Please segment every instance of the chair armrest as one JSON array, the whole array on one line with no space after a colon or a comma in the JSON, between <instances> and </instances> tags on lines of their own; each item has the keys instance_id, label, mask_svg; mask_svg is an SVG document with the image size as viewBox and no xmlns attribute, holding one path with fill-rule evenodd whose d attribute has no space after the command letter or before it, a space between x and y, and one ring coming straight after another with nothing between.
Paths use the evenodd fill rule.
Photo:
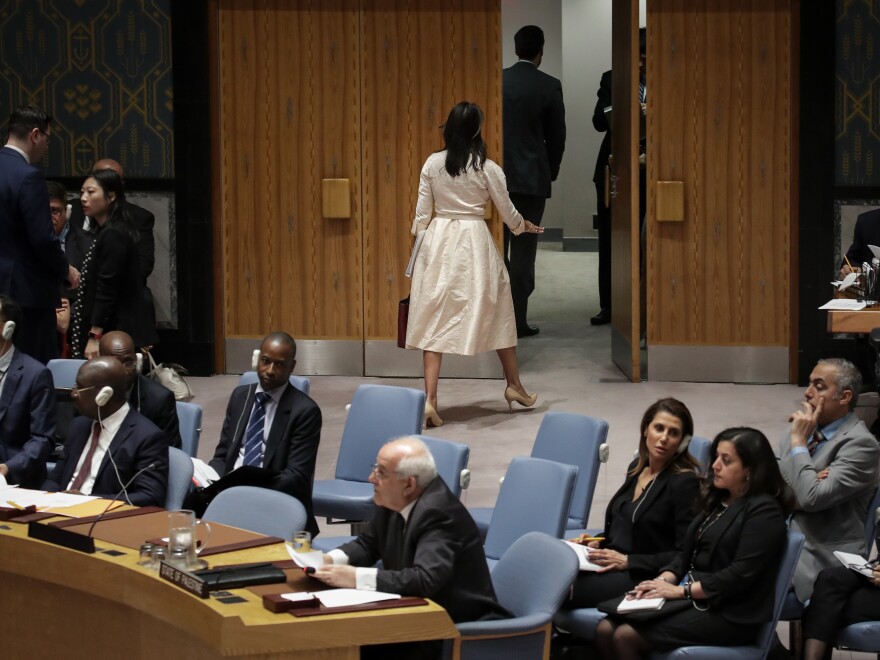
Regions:
<instances>
[{"instance_id":1,"label":"chair armrest","mask_svg":"<svg viewBox=\"0 0 880 660\"><path fill-rule=\"evenodd\" d=\"M515 618L486 621L466 622L455 625L463 638L467 637L509 635L535 632L550 622L551 615L543 613L538 613Z\"/></svg>"}]
</instances>

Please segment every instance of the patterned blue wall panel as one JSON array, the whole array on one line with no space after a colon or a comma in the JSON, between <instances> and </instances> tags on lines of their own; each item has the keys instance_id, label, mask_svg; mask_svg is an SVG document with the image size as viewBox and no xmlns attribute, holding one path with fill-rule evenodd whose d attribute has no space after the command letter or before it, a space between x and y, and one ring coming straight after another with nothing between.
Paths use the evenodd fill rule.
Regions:
<instances>
[{"instance_id":1,"label":"patterned blue wall panel","mask_svg":"<svg viewBox=\"0 0 880 660\"><path fill-rule=\"evenodd\" d=\"M173 179L173 91L170 8L171 0L0 0L0 122L6 119L13 108L24 103L38 104L54 116L52 145L45 164L48 177L82 177L100 157L111 157L121 162L129 179Z\"/></svg>"}]
</instances>

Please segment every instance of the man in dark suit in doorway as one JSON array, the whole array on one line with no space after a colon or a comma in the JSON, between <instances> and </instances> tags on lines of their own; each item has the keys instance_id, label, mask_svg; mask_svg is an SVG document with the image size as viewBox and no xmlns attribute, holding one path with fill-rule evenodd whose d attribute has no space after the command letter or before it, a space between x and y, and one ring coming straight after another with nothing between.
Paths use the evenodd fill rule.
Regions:
<instances>
[{"instance_id":1,"label":"man in dark suit in doorway","mask_svg":"<svg viewBox=\"0 0 880 660\"><path fill-rule=\"evenodd\" d=\"M557 179L564 150L566 133L564 105L560 80L537 70L543 58L544 34L539 27L530 25L519 29L514 38L518 62L503 71L503 114L504 170L511 199L518 211L527 219L537 225L541 224L546 201L551 195L551 182ZM535 287L536 234L514 236L504 228L504 254L509 273L518 337L536 335L540 329L527 323L528 299Z\"/></svg>"}]
</instances>

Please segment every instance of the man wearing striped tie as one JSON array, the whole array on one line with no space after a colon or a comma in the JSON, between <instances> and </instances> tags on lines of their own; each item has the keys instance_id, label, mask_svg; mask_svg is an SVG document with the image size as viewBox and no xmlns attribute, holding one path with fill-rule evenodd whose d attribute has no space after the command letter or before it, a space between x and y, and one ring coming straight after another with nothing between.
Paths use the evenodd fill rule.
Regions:
<instances>
[{"instance_id":1,"label":"man wearing striped tie","mask_svg":"<svg viewBox=\"0 0 880 660\"><path fill-rule=\"evenodd\" d=\"M290 384L289 379L296 363L296 343L288 333L274 332L262 340L257 363L258 383L238 386L231 395L216 452L210 464L222 478L242 466L251 466L265 470L267 479L251 485L261 485L292 495L304 505L308 515L307 530L316 536L318 527L313 515L311 494L322 422L320 409L313 400ZM237 485L247 485L243 480Z\"/></svg>"},{"instance_id":2,"label":"man wearing striped tie","mask_svg":"<svg viewBox=\"0 0 880 660\"><path fill-rule=\"evenodd\" d=\"M867 556L864 527L869 505L880 482L880 445L854 411L861 388L861 375L857 368L847 360L833 358L820 360L812 371L801 408L789 416L790 426L779 448L779 469L797 497L798 509L792 517L791 527L804 533L806 540L794 578L795 591L802 602L810 597L815 579L820 570L839 564L832 552L837 550Z\"/></svg>"}]
</instances>

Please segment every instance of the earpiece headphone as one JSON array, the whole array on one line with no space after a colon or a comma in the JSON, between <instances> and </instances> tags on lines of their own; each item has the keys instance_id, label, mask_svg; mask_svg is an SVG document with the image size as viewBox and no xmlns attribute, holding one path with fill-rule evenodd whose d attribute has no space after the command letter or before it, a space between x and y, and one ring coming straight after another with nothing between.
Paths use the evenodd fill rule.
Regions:
<instances>
[{"instance_id":1,"label":"earpiece headphone","mask_svg":"<svg viewBox=\"0 0 880 660\"><path fill-rule=\"evenodd\" d=\"M3 340L7 341L11 340L13 336L15 331L16 325L14 321L9 320L4 323L1 335Z\"/></svg>"},{"instance_id":2,"label":"earpiece headphone","mask_svg":"<svg viewBox=\"0 0 880 660\"><path fill-rule=\"evenodd\" d=\"M253 351L251 364L252 370L256 371L257 370L260 354L260 349L256 349Z\"/></svg>"},{"instance_id":3,"label":"earpiece headphone","mask_svg":"<svg viewBox=\"0 0 880 660\"><path fill-rule=\"evenodd\" d=\"M138 374L142 374L143 364L143 354L139 352L136 355L136 370Z\"/></svg>"},{"instance_id":4,"label":"earpiece headphone","mask_svg":"<svg viewBox=\"0 0 880 660\"><path fill-rule=\"evenodd\" d=\"M692 438L692 435L685 435L676 451L676 454L679 455L683 454L687 449L690 442Z\"/></svg>"},{"instance_id":5,"label":"earpiece headphone","mask_svg":"<svg viewBox=\"0 0 880 660\"><path fill-rule=\"evenodd\" d=\"M104 386L98 393L95 398L96 405L100 408L107 404L114 395L114 391L112 387L108 386Z\"/></svg>"}]
</instances>

